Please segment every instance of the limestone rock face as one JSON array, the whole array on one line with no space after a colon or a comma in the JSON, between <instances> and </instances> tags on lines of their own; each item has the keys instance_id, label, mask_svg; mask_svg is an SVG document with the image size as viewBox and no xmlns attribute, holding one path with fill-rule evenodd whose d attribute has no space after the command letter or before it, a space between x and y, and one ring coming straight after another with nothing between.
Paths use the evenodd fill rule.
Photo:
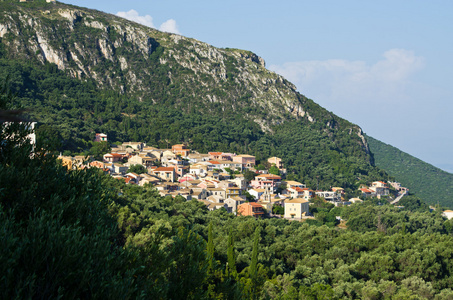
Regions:
<instances>
[{"instance_id":1,"label":"limestone rock face","mask_svg":"<svg viewBox=\"0 0 453 300\"><path fill-rule=\"evenodd\" d=\"M180 95L172 101L180 106L184 102L199 103L199 107L204 108L203 103L216 103L222 110L245 111L246 116L258 124L264 131L269 131L272 126L294 119L313 124L331 115L324 110L321 116L317 111L323 110L311 101L296 91L296 87L281 76L266 69L264 59L252 52L238 49L216 48L200 41L175 34L166 33L102 12L57 3L49 7L31 9L18 5L16 10L3 12L0 16L0 36L11 57L43 63L52 63L71 76L86 80L94 80L99 87L111 89L123 94L128 94L142 101L160 102L155 96L156 83L159 89L167 90L167 95ZM350 124L349 127L367 150L366 141L357 125ZM266 112L266 117L256 115L255 111ZM321 123L329 129L335 129L325 121Z\"/></svg>"}]
</instances>

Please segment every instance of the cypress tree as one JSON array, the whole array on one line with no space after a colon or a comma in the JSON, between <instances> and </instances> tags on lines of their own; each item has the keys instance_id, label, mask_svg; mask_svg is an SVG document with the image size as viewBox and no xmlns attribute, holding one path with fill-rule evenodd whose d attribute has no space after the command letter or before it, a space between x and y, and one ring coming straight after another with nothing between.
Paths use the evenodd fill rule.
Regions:
<instances>
[{"instance_id":1,"label":"cypress tree","mask_svg":"<svg viewBox=\"0 0 453 300\"><path fill-rule=\"evenodd\" d=\"M236 258L234 246L234 242L232 230L230 228L228 239L227 259L228 266L227 267L227 275L231 276L232 277L236 277L237 273L236 266Z\"/></svg>"},{"instance_id":2,"label":"cypress tree","mask_svg":"<svg viewBox=\"0 0 453 300\"><path fill-rule=\"evenodd\" d=\"M212 223L209 224L208 235L207 251L208 267L208 275L210 275L212 276L214 272L214 247L213 240L212 227Z\"/></svg>"},{"instance_id":3,"label":"cypress tree","mask_svg":"<svg viewBox=\"0 0 453 300\"><path fill-rule=\"evenodd\" d=\"M257 277L258 253L259 240L260 232L260 227L257 227L255 231L254 238L252 254L250 267L249 268L249 276L251 279L253 283L253 285L256 283Z\"/></svg>"}]
</instances>

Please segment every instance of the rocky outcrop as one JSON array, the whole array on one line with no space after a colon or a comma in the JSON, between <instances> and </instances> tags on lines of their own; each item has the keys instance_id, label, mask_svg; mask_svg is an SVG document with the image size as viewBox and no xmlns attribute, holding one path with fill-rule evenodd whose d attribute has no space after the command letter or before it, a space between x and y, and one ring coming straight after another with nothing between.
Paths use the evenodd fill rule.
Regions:
<instances>
[{"instance_id":1,"label":"rocky outcrop","mask_svg":"<svg viewBox=\"0 0 453 300\"><path fill-rule=\"evenodd\" d=\"M17 10L5 12L0 17L0 37L12 56L42 63L53 63L73 77L95 80L99 87L112 89L122 93L128 93L141 100L158 102L151 84L156 80L166 82L179 90L178 94L184 94L185 100L174 99L175 104L182 101L200 102L199 107L204 108L203 103L214 103L237 110L266 111L266 118L247 113L264 131L269 131L271 126L292 118L314 124L324 117L314 112L307 106L308 100L297 92L295 86L279 75L266 69L264 60L253 52L236 49L220 49L199 41L174 34L164 33L118 17L96 11L59 4L43 10L33 9L17 6ZM369 149L359 127L350 124L351 131L358 132L358 139L369 152ZM330 118L330 114L325 112L326 117Z\"/></svg>"}]
</instances>

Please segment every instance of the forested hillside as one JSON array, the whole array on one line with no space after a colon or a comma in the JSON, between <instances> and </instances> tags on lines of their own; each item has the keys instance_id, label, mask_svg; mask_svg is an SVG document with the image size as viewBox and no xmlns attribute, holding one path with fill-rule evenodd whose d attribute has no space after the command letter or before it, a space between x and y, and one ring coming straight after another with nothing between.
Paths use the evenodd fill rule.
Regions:
<instances>
[{"instance_id":1,"label":"forested hillside","mask_svg":"<svg viewBox=\"0 0 453 300\"><path fill-rule=\"evenodd\" d=\"M359 184L375 180L386 180L388 176L382 170L375 168L365 140L359 127L334 115L297 92L293 85L280 76L265 69L263 60L251 52L234 49L219 49L189 38L161 32L105 13L62 4L30 3L0 2L0 79L9 78L9 86L17 95L16 104L28 109L31 120L38 121L38 135L55 142L58 151L84 152L97 131L107 133L111 141L141 141L163 148L169 144L185 142L191 148L200 151L224 151L253 154L260 160L272 156L282 157L291 177L312 187L327 188L331 186L343 186L349 193L356 192Z\"/></svg>"},{"instance_id":2,"label":"forested hillside","mask_svg":"<svg viewBox=\"0 0 453 300\"><path fill-rule=\"evenodd\" d=\"M38 147L30 157L32 146L25 138L27 133L25 125L1 123L0 178L2 185L0 196L0 260L0 293L4 299L52 298L79 299L97 298L110 299L138 298L149 299L441 299L450 299L453 295L451 288L453 281L453 223L444 219L439 213L431 213L421 203L413 202L412 210L400 210L389 205L375 206L371 202L344 208L318 208L314 210L319 226L281 219L256 220L252 217L237 217L222 210L208 211L204 204L196 200L188 201L181 197L160 197L154 188L128 185L101 173L97 169L69 170L61 165L43 149ZM347 229L337 229L331 219L338 215L347 220ZM0 108L5 114L5 101L9 98L0 93Z\"/></svg>"},{"instance_id":3,"label":"forested hillside","mask_svg":"<svg viewBox=\"0 0 453 300\"><path fill-rule=\"evenodd\" d=\"M392 176L402 183L402 185L409 188L411 192L415 193L427 203L434 205L439 204L453 209L453 175L420 160L394 147L367 136L368 141L372 152L373 152L376 165L385 170Z\"/></svg>"}]
</instances>

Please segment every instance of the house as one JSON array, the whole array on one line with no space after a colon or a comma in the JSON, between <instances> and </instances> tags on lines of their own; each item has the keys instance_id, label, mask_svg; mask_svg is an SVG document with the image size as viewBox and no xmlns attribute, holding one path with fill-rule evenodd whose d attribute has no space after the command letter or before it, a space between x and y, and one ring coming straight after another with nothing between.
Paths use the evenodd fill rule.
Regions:
<instances>
[{"instance_id":1,"label":"house","mask_svg":"<svg viewBox=\"0 0 453 300\"><path fill-rule=\"evenodd\" d=\"M234 183L235 185L236 186L243 190L245 190L246 186L247 186L245 178L242 176L235 176L235 178L234 179L230 179L227 181Z\"/></svg>"},{"instance_id":2,"label":"house","mask_svg":"<svg viewBox=\"0 0 453 300\"><path fill-rule=\"evenodd\" d=\"M255 216L253 217L263 216L265 213L262 205L255 202L246 202L239 205L238 206L237 210L237 214L243 216Z\"/></svg>"},{"instance_id":3,"label":"house","mask_svg":"<svg viewBox=\"0 0 453 300\"><path fill-rule=\"evenodd\" d=\"M357 203L361 203L364 201L358 198L352 198L348 200L350 201L348 202L355 203L353 204Z\"/></svg>"},{"instance_id":4,"label":"house","mask_svg":"<svg viewBox=\"0 0 453 300\"><path fill-rule=\"evenodd\" d=\"M246 200L242 198L238 197L229 197L223 201L228 207L227 206L227 211L236 215L237 211L239 205L245 203Z\"/></svg>"},{"instance_id":5,"label":"house","mask_svg":"<svg viewBox=\"0 0 453 300\"><path fill-rule=\"evenodd\" d=\"M125 142L121 145L126 148L131 148L138 151L142 151L144 147L144 144L141 142Z\"/></svg>"},{"instance_id":6,"label":"house","mask_svg":"<svg viewBox=\"0 0 453 300\"><path fill-rule=\"evenodd\" d=\"M128 163L130 166L136 164L141 165L147 168L151 167L157 159L155 158L150 157L146 155L141 155L141 154L139 155L135 155L131 156L128 160Z\"/></svg>"},{"instance_id":7,"label":"house","mask_svg":"<svg viewBox=\"0 0 453 300\"><path fill-rule=\"evenodd\" d=\"M409 190L408 188L404 187L403 188L399 182L389 182L390 185L397 191L398 191L399 194L407 194Z\"/></svg>"},{"instance_id":8,"label":"house","mask_svg":"<svg viewBox=\"0 0 453 300\"><path fill-rule=\"evenodd\" d=\"M302 188L306 188L305 184L303 184L299 182L295 181L291 181L287 180L288 181L285 181L287 188L292 188L297 187Z\"/></svg>"},{"instance_id":9,"label":"house","mask_svg":"<svg viewBox=\"0 0 453 300\"><path fill-rule=\"evenodd\" d=\"M210 196L209 196L205 199L207 200L214 203L224 203L224 199L226 199L220 196L212 195Z\"/></svg>"},{"instance_id":10,"label":"house","mask_svg":"<svg viewBox=\"0 0 453 300\"><path fill-rule=\"evenodd\" d=\"M257 176L256 175L255 179L250 182L250 185L254 188L266 188L270 187L274 191L280 186L281 182L281 177L273 174L262 174Z\"/></svg>"},{"instance_id":11,"label":"house","mask_svg":"<svg viewBox=\"0 0 453 300\"><path fill-rule=\"evenodd\" d=\"M295 186L297 187L291 187L287 188L287 191L290 197L292 198L296 198L303 197L304 193L304 190L302 188Z\"/></svg>"},{"instance_id":12,"label":"house","mask_svg":"<svg viewBox=\"0 0 453 300\"><path fill-rule=\"evenodd\" d=\"M204 203L205 203L206 207L211 211L224 208L225 209L226 209L227 211L228 207L225 203L215 203L205 200L198 200L200 201Z\"/></svg>"},{"instance_id":13,"label":"house","mask_svg":"<svg viewBox=\"0 0 453 300\"><path fill-rule=\"evenodd\" d=\"M444 212L443 210L442 216L446 217L449 220L453 218L453 211L451 210L445 210Z\"/></svg>"},{"instance_id":14,"label":"house","mask_svg":"<svg viewBox=\"0 0 453 300\"><path fill-rule=\"evenodd\" d=\"M208 152L209 158L211 160L216 160L221 159L222 152Z\"/></svg>"},{"instance_id":15,"label":"house","mask_svg":"<svg viewBox=\"0 0 453 300\"><path fill-rule=\"evenodd\" d=\"M111 168L113 173L122 174L122 175L126 174L126 173L129 168L128 166L123 165L115 163L113 163Z\"/></svg>"},{"instance_id":16,"label":"house","mask_svg":"<svg viewBox=\"0 0 453 300\"><path fill-rule=\"evenodd\" d=\"M361 188L359 189L362 193L362 196L365 197L372 197L376 196L375 191L372 190L367 188Z\"/></svg>"},{"instance_id":17,"label":"house","mask_svg":"<svg viewBox=\"0 0 453 300\"><path fill-rule=\"evenodd\" d=\"M103 133L96 133L95 140L93 141L98 142L105 142L103 141L107 142L107 135Z\"/></svg>"},{"instance_id":18,"label":"house","mask_svg":"<svg viewBox=\"0 0 453 300\"><path fill-rule=\"evenodd\" d=\"M320 197L324 198L326 201L330 201L334 202L341 201L341 194L337 193L339 192L329 191L316 191L315 194Z\"/></svg>"},{"instance_id":19,"label":"house","mask_svg":"<svg viewBox=\"0 0 453 300\"><path fill-rule=\"evenodd\" d=\"M235 162L239 163L243 165L243 167L249 168L254 167L256 163L255 156L249 155L238 155L233 157L233 162Z\"/></svg>"},{"instance_id":20,"label":"house","mask_svg":"<svg viewBox=\"0 0 453 300\"><path fill-rule=\"evenodd\" d=\"M221 197L222 199L226 199L227 198L227 194L225 189L221 188L207 188L208 195L211 195Z\"/></svg>"},{"instance_id":21,"label":"house","mask_svg":"<svg viewBox=\"0 0 453 300\"><path fill-rule=\"evenodd\" d=\"M208 191L206 189L195 186L192 186L189 188L192 192L193 197L199 199L206 199L209 195L208 196Z\"/></svg>"},{"instance_id":22,"label":"house","mask_svg":"<svg viewBox=\"0 0 453 300\"><path fill-rule=\"evenodd\" d=\"M105 162L107 162L112 163L117 162L122 160L124 156L123 154L115 153L108 153L103 156L104 163Z\"/></svg>"},{"instance_id":23,"label":"house","mask_svg":"<svg viewBox=\"0 0 453 300\"><path fill-rule=\"evenodd\" d=\"M340 187L332 187L332 189L331 187L332 191L338 193L343 196L345 193L344 189Z\"/></svg>"},{"instance_id":24,"label":"house","mask_svg":"<svg viewBox=\"0 0 453 300\"><path fill-rule=\"evenodd\" d=\"M150 184L154 185L158 184L161 180L161 179L153 175L143 174L140 175L144 178L141 181L140 179L139 185L142 186L146 184Z\"/></svg>"},{"instance_id":25,"label":"house","mask_svg":"<svg viewBox=\"0 0 453 300\"><path fill-rule=\"evenodd\" d=\"M264 188L257 188L255 189L251 189L247 191L253 198L254 196L254 199L259 200L263 194L264 194L265 190Z\"/></svg>"},{"instance_id":26,"label":"house","mask_svg":"<svg viewBox=\"0 0 453 300\"><path fill-rule=\"evenodd\" d=\"M172 152L177 155L180 155L182 157L187 157L189 155L190 151L190 149L188 149L186 145L182 144L172 145Z\"/></svg>"},{"instance_id":27,"label":"house","mask_svg":"<svg viewBox=\"0 0 453 300\"><path fill-rule=\"evenodd\" d=\"M214 180L218 181L220 178L219 173L216 171L207 171L207 173L205 177L206 180Z\"/></svg>"},{"instance_id":28,"label":"house","mask_svg":"<svg viewBox=\"0 0 453 300\"><path fill-rule=\"evenodd\" d=\"M62 165L67 167L69 169L79 169L83 168L84 161L88 159L87 157L83 156L77 156L73 157L69 156L59 156L57 159L61 160Z\"/></svg>"},{"instance_id":29,"label":"house","mask_svg":"<svg viewBox=\"0 0 453 300\"><path fill-rule=\"evenodd\" d=\"M153 175L154 175L160 178L165 181L172 182L174 182L176 179L176 173L174 168L172 167L160 167L151 171Z\"/></svg>"},{"instance_id":30,"label":"house","mask_svg":"<svg viewBox=\"0 0 453 300\"><path fill-rule=\"evenodd\" d=\"M185 175L179 178L178 181L179 182L181 183L186 182L192 181L197 179L199 177L193 174L185 174Z\"/></svg>"},{"instance_id":31,"label":"house","mask_svg":"<svg viewBox=\"0 0 453 300\"><path fill-rule=\"evenodd\" d=\"M208 168L206 165L195 163L197 164L194 164L190 165L189 173L196 176L199 176L203 177L207 175Z\"/></svg>"},{"instance_id":32,"label":"house","mask_svg":"<svg viewBox=\"0 0 453 300\"><path fill-rule=\"evenodd\" d=\"M167 162L176 158L178 156L171 151L167 150L163 152L162 153L161 158L161 162L162 164L166 164Z\"/></svg>"},{"instance_id":33,"label":"house","mask_svg":"<svg viewBox=\"0 0 453 300\"><path fill-rule=\"evenodd\" d=\"M208 154L190 153L187 157L191 163L196 163L210 160L210 158L209 154Z\"/></svg>"},{"instance_id":34,"label":"house","mask_svg":"<svg viewBox=\"0 0 453 300\"><path fill-rule=\"evenodd\" d=\"M241 196L242 194L242 190L238 187L228 187L223 189L226 191L226 198L230 197Z\"/></svg>"},{"instance_id":35,"label":"house","mask_svg":"<svg viewBox=\"0 0 453 300\"><path fill-rule=\"evenodd\" d=\"M287 189L288 195L292 198L302 198L306 200L308 200L314 197L315 193L314 191L307 188L301 188L297 186L295 187L291 187Z\"/></svg>"},{"instance_id":36,"label":"house","mask_svg":"<svg viewBox=\"0 0 453 300\"><path fill-rule=\"evenodd\" d=\"M174 160L170 160L166 165L168 167L172 167L174 168L176 173L178 176L182 176L186 173L189 168L188 166L184 166L183 163L183 161L175 159Z\"/></svg>"},{"instance_id":37,"label":"house","mask_svg":"<svg viewBox=\"0 0 453 300\"><path fill-rule=\"evenodd\" d=\"M309 201L301 198L295 198L297 199L292 199L284 201L284 218L289 219L300 219L307 214L308 214L309 210Z\"/></svg>"},{"instance_id":38,"label":"house","mask_svg":"<svg viewBox=\"0 0 453 300\"><path fill-rule=\"evenodd\" d=\"M218 163L217 164L216 168L218 168L224 171L228 171L226 169L228 168L234 171L236 170L238 171L242 171L242 164L237 162L233 162L228 160L219 160L215 161L212 162Z\"/></svg>"},{"instance_id":39,"label":"house","mask_svg":"<svg viewBox=\"0 0 453 300\"><path fill-rule=\"evenodd\" d=\"M374 191L376 195L376 196L380 197L381 196L385 196L389 195L389 190L386 184L387 183L385 183L381 181L376 181L372 183L371 187L369 187L369 189Z\"/></svg>"},{"instance_id":40,"label":"house","mask_svg":"<svg viewBox=\"0 0 453 300\"><path fill-rule=\"evenodd\" d=\"M279 169L283 169L283 166L282 159L281 159L277 157L272 157L267 160L268 162L271 166L274 165Z\"/></svg>"}]
</instances>

